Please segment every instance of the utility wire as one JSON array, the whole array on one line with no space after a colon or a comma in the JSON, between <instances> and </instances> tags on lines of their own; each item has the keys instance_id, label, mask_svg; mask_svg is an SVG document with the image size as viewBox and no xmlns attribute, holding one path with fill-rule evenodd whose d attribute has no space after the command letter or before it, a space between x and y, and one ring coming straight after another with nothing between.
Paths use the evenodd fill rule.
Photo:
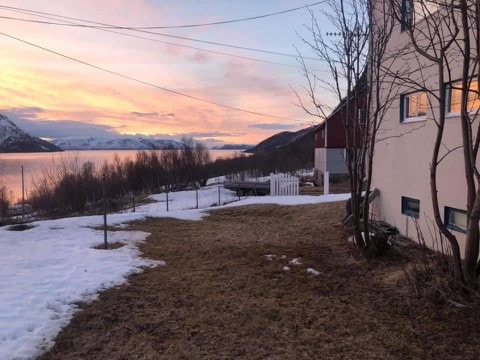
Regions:
<instances>
[{"instance_id":1,"label":"utility wire","mask_svg":"<svg viewBox=\"0 0 480 360\"><path fill-rule=\"evenodd\" d=\"M177 25L165 26L142 26L128 27L129 29L146 30L162 29L183 28L202 27L207 26L227 24L260 19L279 15L284 14L319 5L326 1L319 1L313 3L281 11L266 14L255 16L237 19L226 20L206 23L192 24ZM1 6L2 8L7 9L14 9L18 10L19 8L12 7L8 6ZM116 28L115 26L105 25L106 28Z\"/></svg>"},{"instance_id":2,"label":"utility wire","mask_svg":"<svg viewBox=\"0 0 480 360\"><path fill-rule=\"evenodd\" d=\"M1 35L28 45L70 60L84 65L131 81L155 88L177 95L195 100L201 102L237 111L259 116L302 123L306 122L301 120L285 117L272 115L248 110L224 104L218 103L213 101L184 93L161 86L145 81L114 71L92 64L87 62L61 53L44 47L19 38L2 32L0 32Z\"/></svg>"},{"instance_id":3,"label":"utility wire","mask_svg":"<svg viewBox=\"0 0 480 360\"><path fill-rule=\"evenodd\" d=\"M50 25L72 27L91 28L98 29L106 26L108 29L125 30L144 33L182 40L186 40L196 42L212 45L225 47L249 51L294 58L298 58L298 55L262 49L253 48L244 46L235 45L206 40L190 38L188 37L168 34L146 30L143 30L130 27L125 27L87 20L71 17L58 15L50 13L18 8L13 8L16 10L25 10L34 14L39 14L52 16L60 18L79 21L96 25L77 24L61 23L44 21L1 16L0 17L1 18L19 21L38 23ZM302 58L315 61L319 61L319 58L307 57ZM10 7L0 6L2 8L13 9Z\"/></svg>"},{"instance_id":4,"label":"utility wire","mask_svg":"<svg viewBox=\"0 0 480 360\"><path fill-rule=\"evenodd\" d=\"M267 60L238 55L212 50L186 45L175 43L138 35L131 34L119 31L112 30L104 27L94 28L94 29L112 33L133 38L145 40L177 47L181 47L209 53L252 61L265 63L304 70L302 66L283 63ZM9 10L26 15L33 15L32 14L27 11L19 10ZM52 20L56 20L55 18L43 15L35 15L34 16L41 18ZM331 72L326 70L315 69L309 68L308 71L321 72ZM0 16L0 18L3 18L23 21L28 19L13 18L9 17ZM59 20L65 23L76 25L82 25L80 24L65 20Z\"/></svg>"}]
</instances>

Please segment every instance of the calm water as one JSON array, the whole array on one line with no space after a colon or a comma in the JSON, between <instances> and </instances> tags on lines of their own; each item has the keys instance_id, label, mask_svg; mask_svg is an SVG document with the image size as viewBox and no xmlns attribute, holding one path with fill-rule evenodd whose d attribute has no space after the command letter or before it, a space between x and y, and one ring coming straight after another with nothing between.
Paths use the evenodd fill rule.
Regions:
<instances>
[{"instance_id":1,"label":"calm water","mask_svg":"<svg viewBox=\"0 0 480 360\"><path fill-rule=\"evenodd\" d=\"M9 190L13 192L15 200L21 199L22 180L21 175L21 167L24 166L24 178L26 194L33 188L33 179L41 175L43 169L50 168L53 163L72 160L77 158L80 164L89 161L94 163L98 167L102 165L105 161L112 162L116 153L122 160L126 158L135 159L137 150L96 150L94 151L68 151L57 153L22 153L0 154L0 184L7 186ZM210 150L212 159L232 157L235 156L235 151L221 150Z\"/></svg>"}]
</instances>

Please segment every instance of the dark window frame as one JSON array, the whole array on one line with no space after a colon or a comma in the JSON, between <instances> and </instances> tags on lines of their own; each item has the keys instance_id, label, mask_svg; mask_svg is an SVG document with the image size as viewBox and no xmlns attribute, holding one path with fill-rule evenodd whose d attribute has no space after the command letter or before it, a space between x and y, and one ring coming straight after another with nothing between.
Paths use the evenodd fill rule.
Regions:
<instances>
[{"instance_id":1,"label":"dark window frame","mask_svg":"<svg viewBox=\"0 0 480 360\"><path fill-rule=\"evenodd\" d=\"M420 214L420 200L414 198L403 196L401 198L401 213L404 215L418 219Z\"/></svg>"},{"instance_id":2,"label":"dark window frame","mask_svg":"<svg viewBox=\"0 0 480 360\"><path fill-rule=\"evenodd\" d=\"M405 32L407 30L411 28L414 22L414 1L412 0L402 0L401 7L401 32Z\"/></svg>"}]
</instances>

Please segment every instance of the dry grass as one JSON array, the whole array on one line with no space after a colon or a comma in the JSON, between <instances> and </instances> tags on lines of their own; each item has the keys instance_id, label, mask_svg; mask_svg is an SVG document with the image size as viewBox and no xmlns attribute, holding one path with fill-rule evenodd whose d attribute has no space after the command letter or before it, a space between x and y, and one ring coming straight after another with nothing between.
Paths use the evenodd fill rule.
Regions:
<instances>
[{"instance_id":1,"label":"dry grass","mask_svg":"<svg viewBox=\"0 0 480 360\"><path fill-rule=\"evenodd\" d=\"M130 278L128 284L103 292L98 301L85 305L58 337L54 348L40 359L229 359L233 358L254 359L405 359L420 358L471 359L480 357L480 333L477 309L457 309L451 306L419 302L406 287L406 282L398 273L404 262L403 258L393 256L373 265L354 258L344 239L347 234L337 220L343 215L344 203L288 207L265 205L218 210L204 220L197 222L168 219L151 220L137 224L134 228L153 233L141 249L147 257L166 260L167 266L147 270ZM290 271L282 270L290 259L302 257L302 266L292 266ZM307 274L307 267L313 267L321 273L318 277ZM265 259L266 254L278 255L271 261Z\"/></svg>"},{"instance_id":2,"label":"dry grass","mask_svg":"<svg viewBox=\"0 0 480 360\"><path fill-rule=\"evenodd\" d=\"M351 192L350 191L349 184L348 180L344 181L330 182L329 187L329 194L347 193ZM300 194L305 195L323 195L324 191L323 184L318 185L320 186L300 186Z\"/></svg>"}]
</instances>

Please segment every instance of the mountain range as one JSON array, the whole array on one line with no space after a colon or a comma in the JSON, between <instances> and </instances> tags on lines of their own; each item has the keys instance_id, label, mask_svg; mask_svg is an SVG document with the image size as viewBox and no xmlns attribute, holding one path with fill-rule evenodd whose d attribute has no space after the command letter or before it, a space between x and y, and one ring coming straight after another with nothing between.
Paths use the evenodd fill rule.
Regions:
<instances>
[{"instance_id":1,"label":"mountain range","mask_svg":"<svg viewBox=\"0 0 480 360\"><path fill-rule=\"evenodd\" d=\"M160 139L141 135L129 136L128 135L115 137L71 137L51 140L51 142L32 136L22 130L4 115L0 114L0 152L50 152L68 150L121 150L182 149L182 143L178 141L169 139ZM285 131L276 134L262 141L255 146L240 144L227 144L220 147L212 148L215 150L246 150L246 152L260 154L260 153L287 152L312 152L314 145L314 136L315 126L313 126L294 132Z\"/></svg>"},{"instance_id":2,"label":"mountain range","mask_svg":"<svg viewBox=\"0 0 480 360\"><path fill-rule=\"evenodd\" d=\"M158 139L144 136L121 136L112 138L98 137L72 137L52 140L52 143L65 150L150 150L154 149L158 150L167 149L181 149L182 143L176 140L162 139Z\"/></svg>"},{"instance_id":3,"label":"mountain range","mask_svg":"<svg viewBox=\"0 0 480 360\"><path fill-rule=\"evenodd\" d=\"M34 137L23 131L4 115L0 114L0 152L3 153L37 152L54 152L63 151L61 148L37 137Z\"/></svg>"}]
</instances>

